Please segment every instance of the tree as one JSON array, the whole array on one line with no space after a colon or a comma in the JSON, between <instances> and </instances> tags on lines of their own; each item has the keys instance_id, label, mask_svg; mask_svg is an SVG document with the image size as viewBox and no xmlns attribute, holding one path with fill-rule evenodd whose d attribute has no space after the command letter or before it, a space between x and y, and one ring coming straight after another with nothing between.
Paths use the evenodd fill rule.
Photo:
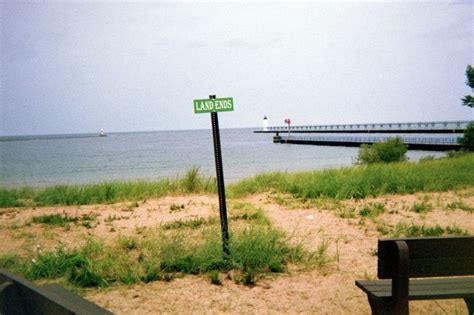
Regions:
<instances>
[{"instance_id":1,"label":"tree","mask_svg":"<svg viewBox=\"0 0 474 315\"><path fill-rule=\"evenodd\" d=\"M464 136L459 138L458 137L458 142L462 147L465 151L469 151L473 152L474 150L474 123L470 123L466 128L464 132Z\"/></svg>"},{"instance_id":2,"label":"tree","mask_svg":"<svg viewBox=\"0 0 474 315\"><path fill-rule=\"evenodd\" d=\"M474 67L473 67L470 65L468 65L466 69L466 75L467 79L466 84L472 89L470 90L474 90ZM474 96L470 95L466 95L465 97L461 99L463 103L463 105L468 106L472 108L474 107Z\"/></svg>"},{"instance_id":3,"label":"tree","mask_svg":"<svg viewBox=\"0 0 474 315\"><path fill-rule=\"evenodd\" d=\"M458 142L461 146L463 150L468 151L474 151L474 123L471 122L465 129L463 137L458 138ZM474 67L470 65L467 65L466 70L466 77L467 79L466 84L470 87L473 92L474 90ZM467 95L462 99L463 105L468 106L472 108L474 107L474 95Z\"/></svg>"},{"instance_id":4,"label":"tree","mask_svg":"<svg viewBox=\"0 0 474 315\"><path fill-rule=\"evenodd\" d=\"M357 159L357 164L368 164L384 162L385 163L403 161L407 160L406 154L407 148L403 141L402 137L396 137L394 138L388 138L386 142L381 142L375 143L371 145L363 144L361 145Z\"/></svg>"}]
</instances>

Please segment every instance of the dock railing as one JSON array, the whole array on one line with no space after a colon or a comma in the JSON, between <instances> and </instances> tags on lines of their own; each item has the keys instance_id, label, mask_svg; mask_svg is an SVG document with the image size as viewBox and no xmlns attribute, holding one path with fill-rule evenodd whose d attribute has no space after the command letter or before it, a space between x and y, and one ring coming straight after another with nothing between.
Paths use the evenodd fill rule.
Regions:
<instances>
[{"instance_id":1,"label":"dock railing","mask_svg":"<svg viewBox=\"0 0 474 315\"><path fill-rule=\"evenodd\" d=\"M326 136L296 136L292 135L294 136L286 137L287 140L300 141L330 142L338 142L361 143L367 143L386 142L388 138L393 138L393 136ZM457 138L451 137L402 137L405 144L423 144L438 145L457 146Z\"/></svg>"},{"instance_id":2,"label":"dock railing","mask_svg":"<svg viewBox=\"0 0 474 315\"><path fill-rule=\"evenodd\" d=\"M450 132L464 130L468 125L474 121L470 121L452 121L430 122L412 122L384 123L362 124L348 124L326 125L313 125L291 126L289 129L293 132L322 132L335 131L340 132L347 131L352 132L356 131L365 132L401 131L443 131ZM288 126L276 126L272 127L268 127L268 132L288 132L288 127Z\"/></svg>"}]
</instances>

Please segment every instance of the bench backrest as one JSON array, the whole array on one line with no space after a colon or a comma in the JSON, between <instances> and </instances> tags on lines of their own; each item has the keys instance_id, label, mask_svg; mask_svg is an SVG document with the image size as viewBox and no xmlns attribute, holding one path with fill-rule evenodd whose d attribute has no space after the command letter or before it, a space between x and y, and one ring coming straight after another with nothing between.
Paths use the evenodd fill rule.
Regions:
<instances>
[{"instance_id":1,"label":"bench backrest","mask_svg":"<svg viewBox=\"0 0 474 315\"><path fill-rule=\"evenodd\" d=\"M424 277L449 276L474 275L474 237L469 236L465 237L443 237L409 238L385 239L378 240L378 279L387 279L392 278L394 271L394 262L397 257L398 248L395 241L404 241L408 248L409 263L408 266L408 277Z\"/></svg>"},{"instance_id":2,"label":"bench backrest","mask_svg":"<svg viewBox=\"0 0 474 315\"><path fill-rule=\"evenodd\" d=\"M39 287L35 284L4 269L0 269L0 314L15 314L19 315L28 314L44 314L67 315L81 314L96 315L111 315L112 313L105 309L72 293L57 285L50 285L43 287Z\"/></svg>"}]
</instances>

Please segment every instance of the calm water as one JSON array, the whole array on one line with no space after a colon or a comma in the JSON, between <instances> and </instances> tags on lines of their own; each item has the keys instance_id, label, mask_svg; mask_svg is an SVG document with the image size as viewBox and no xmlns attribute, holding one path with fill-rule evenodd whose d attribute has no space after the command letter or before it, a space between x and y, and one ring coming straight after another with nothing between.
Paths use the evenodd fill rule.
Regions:
<instances>
[{"instance_id":1,"label":"calm water","mask_svg":"<svg viewBox=\"0 0 474 315\"><path fill-rule=\"evenodd\" d=\"M188 169L194 166L199 166L202 173L206 175L215 176L215 170L211 130L195 130L193 131L171 131L110 134L106 137L80 135L1 138L0 145L1 162L0 185L5 187L22 186L47 186L57 184L80 183L90 183L114 180L147 179L156 179L181 175ZM227 183L267 171L294 171L318 169L351 165L357 154L359 148L318 146L272 144L272 134L255 134L252 129L222 129L221 138L225 179ZM410 160L416 160L425 155L444 155L440 152L409 151Z\"/></svg>"}]
</instances>

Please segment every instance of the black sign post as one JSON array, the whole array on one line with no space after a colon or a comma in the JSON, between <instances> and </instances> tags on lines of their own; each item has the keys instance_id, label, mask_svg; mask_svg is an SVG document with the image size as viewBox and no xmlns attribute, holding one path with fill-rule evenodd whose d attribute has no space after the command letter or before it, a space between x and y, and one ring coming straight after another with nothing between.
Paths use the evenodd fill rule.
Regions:
<instances>
[{"instance_id":1,"label":"black sign post","mask_svg":"<svg viewBox=\"0 0 474 315\"><path fill-rule=\"evenodd\" d=\"M222 236L223 246L223 250L226 255L229 255L229 238L228 225L226 205L225 190L222 159L220 139L219 125L218 120L218 112L211 112L211 117L213 138L215 158L217 181L218 195L219 201L220 217ZM216 95L210 95L208 99L216 99Z\"/></svg>"}]
</instances>

